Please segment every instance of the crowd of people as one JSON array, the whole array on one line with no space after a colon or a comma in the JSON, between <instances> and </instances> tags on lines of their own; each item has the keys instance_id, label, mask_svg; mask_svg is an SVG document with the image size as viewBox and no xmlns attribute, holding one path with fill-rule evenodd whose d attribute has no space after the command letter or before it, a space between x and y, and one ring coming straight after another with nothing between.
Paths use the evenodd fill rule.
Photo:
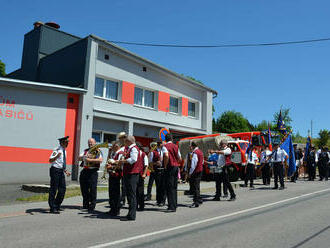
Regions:
<instances>
[{"instance_id":1,"label":"crowd of people","mask_svg":"<svg viewBox=\"0 0 330 248\"><path fill-rule=\"evenodd\" d=\"M194 196L190 208L198 208L203 202L200 193L200 186L204 165L208 166L214 175L216 192L213 201L220 201L221 197L228 197L228 190L230 195L229 201L236 201L236 195L229 179L229 167L231 163L231 156L232 152L226 140L221 140L218 150L209 150L209 155L207 159L194 141L190 141L190 151L183 161L179 148L174 142L171 134L166 134L164 142L151 142L149 152L145 151L141 144L135 141L135 137L122 132L117 135L117 140L111 144L106 160L105 171L108 175L108 189L110 210L108 214L112 216L120 216L120 210L128 201L128 212L127 216L119 218L123 221L134 221L136 217L136 211L144 211L145 201L151 200L152 183L156 182L156 206L163 207L167 203L167 212L172 213L177 211L177 191L178 181L181 171L183 180L189 181L190 188L189 192ZM284 180L285 174L285 162L288 158L288 154L281 148L279 143L274 142L272 151L265 145L257 156L256 148L251 145L246 152L245 181L245 186L253 189L256 169L261 170L263 185L270 185L272 172L274 176L274 189L285 190ZM80 173L79 181L83 200L83 209L93 212L96 205L97 193L98 171L103 160L102 152L92 137L88 141L88 147L79 157L80 164L83 168ZM59 138L60 146L53 151L49 160L51 164L50 173L51 180L50 185L49 199L50 213L59 214L64 197L66 188L65 181L65 175L69 176L70 172L66 171L66 148L69 142L69 137ZM296 170L290 181L295 182L299 176L302 165L306 165L309 180L314 180L316 168L318 166L320 180L328 180L330 154L327 148L323 147L316 152L314 146L307 152L297 149L297 145L294 145L296 164ZM146 195L144 193L144 181L149 170L150 174Z\"/></svg>"}]
</instances>

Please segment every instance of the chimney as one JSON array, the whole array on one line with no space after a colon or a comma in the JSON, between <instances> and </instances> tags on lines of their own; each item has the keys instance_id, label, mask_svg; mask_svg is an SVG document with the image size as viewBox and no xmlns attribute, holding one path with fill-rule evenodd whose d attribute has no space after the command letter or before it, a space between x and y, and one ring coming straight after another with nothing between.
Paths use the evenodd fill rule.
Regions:
<instances>
[{"instance_id":1,"label":"chimney","mask_svg":"<svg viewBox=\"0 0 330 248\"><path fill-rule=\"evenodd\" d=\"M54 22L47 22L45 25L49 26L53 28L58 29L60 28L60 25Z\"/></svg>"},{"instance_id":2,"label":"chimney","mask_svg":"<svg viewBox=\"0 0 330 248\"><path fill-rule=\"evenodd\" d=\"M36 21L33 25L34 25L34 29L35 29L44 24L44 23L40 21Z\"/></svg>"}]
</instances>

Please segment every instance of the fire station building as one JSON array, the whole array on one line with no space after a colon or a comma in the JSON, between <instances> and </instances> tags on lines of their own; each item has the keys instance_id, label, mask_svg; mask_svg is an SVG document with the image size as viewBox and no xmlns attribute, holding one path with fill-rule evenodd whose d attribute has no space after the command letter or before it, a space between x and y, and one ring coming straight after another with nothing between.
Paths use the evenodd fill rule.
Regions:
<instances>
[{"instance_id":1,"label":"fire station building","mask_svg":"<svg viewBox=\"0 0 330 248\"><path fill-rule=\"evenodd\" d=\"M212 99L218 94L215 90L167 69L94 35L81 38L61 31L58 25L53 23L42 24L36 23L33 30L25 34L21 68L11 73L5 78L0 78L0 183L47 182L49 178L48 173L48 159L52 151L58 144L57 138L70 135L67 164L72 166L72 179L77 180L77 156L86 148L88 138L93 137L99 142L114 141L118 132L125 131L146 146L153 140L158 138L160 129L165 127L177 138L212 133Z\"/></svg>"}]
</instances>

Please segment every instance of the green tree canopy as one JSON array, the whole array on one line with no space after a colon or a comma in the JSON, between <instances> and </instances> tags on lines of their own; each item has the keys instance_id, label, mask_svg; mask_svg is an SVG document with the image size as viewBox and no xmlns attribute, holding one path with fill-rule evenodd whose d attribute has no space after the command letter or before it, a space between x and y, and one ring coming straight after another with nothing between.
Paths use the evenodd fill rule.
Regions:
<instances>
[{"instance_id":1,"label":"green tree canopy","mask_svg":"<svg viewBox=\"0 0 330 248\"><path fill-rule=\"evenodd\" d=\"M322 147L327 145L330 135L330 134L329 130L323 129L323 130L321 129L319 133L319 138L317 143L319 147Z\"/></svg>"},{"instance_id":2,"label":"green tree canopy","mask_svg":"<svg viewBox=\"0 0 330 248\"><path fill-rule=\"evenodd\" d=\"M222 113L220 117L214 122L214 131L219 132L227 133L244 132L252 131L253 127L249 122L241 113L234 111L227 111L223 113Z\"/></svg>"},{"instance_id":3,"label":"green tree canopy","mask_svg":"<svg viewBox=\"0 0 330 248\"><path fill-rule=\"evenodd\" d=\"M2 76L2 77L6 76L5 69L5 65L0 59L0 76Z\"/></svg>"}]
</instances>

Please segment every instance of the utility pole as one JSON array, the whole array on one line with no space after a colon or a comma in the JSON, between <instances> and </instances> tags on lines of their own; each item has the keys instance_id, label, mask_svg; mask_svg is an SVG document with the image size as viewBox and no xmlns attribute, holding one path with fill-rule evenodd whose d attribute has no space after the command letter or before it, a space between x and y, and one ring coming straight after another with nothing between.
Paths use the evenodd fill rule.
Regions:
<instances>
[{"instance_id":1,"label":"utility pole","mask_svg":"<svg viewBox=\"0 0 330 248\"><path fill-rule=\"evenodd\" d=\"M311 139L313 136L313 120L311 120Z\"/></svg>"}]
</instances>

